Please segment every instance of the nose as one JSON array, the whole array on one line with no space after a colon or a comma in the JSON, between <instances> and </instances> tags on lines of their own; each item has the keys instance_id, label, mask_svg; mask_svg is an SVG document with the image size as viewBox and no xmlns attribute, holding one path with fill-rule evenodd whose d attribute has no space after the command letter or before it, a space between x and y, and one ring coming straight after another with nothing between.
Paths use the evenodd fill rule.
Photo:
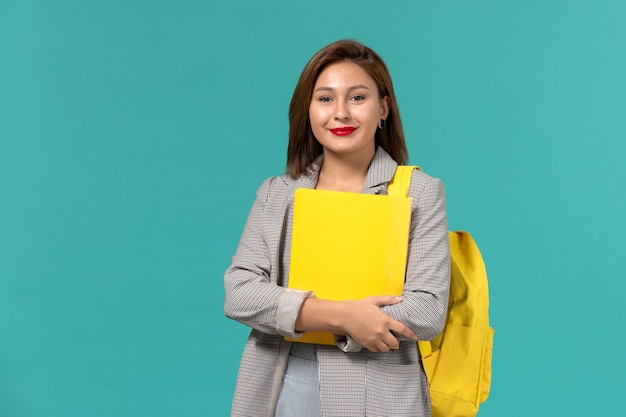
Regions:
<instances>
[{"instance_id":1,"label":"nose","mask_svg":"<svg viewBox=\"0 0 626 417\"><path fill-rule=\"evenodd\" d=\"M347 105L343 101L339 100L336 103L335 114L335 119L338 120L346 120L350 118L350 114Z\"/></svg>"}]
</instances>

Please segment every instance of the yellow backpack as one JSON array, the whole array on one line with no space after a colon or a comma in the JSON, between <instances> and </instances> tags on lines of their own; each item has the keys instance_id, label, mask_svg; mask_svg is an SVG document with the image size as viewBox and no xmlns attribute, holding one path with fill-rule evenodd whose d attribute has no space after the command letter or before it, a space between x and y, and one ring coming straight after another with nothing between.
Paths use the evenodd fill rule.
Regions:
<instances>
[{"instance_id":1,"label":"yellow backpack","mask_svg":"<svg viewBox=\"0 0 626 417\"><path fill-rule=\"evenodd\" d=\"M489 303L487 274L480 251L469 233L462 231L449 231L451 258L451 280L447 319L444 329L434 340L418 342L429 385L433 417L472 417L476 415L480 405L488 398L491 382L491 366L494 330L489 325L488 311ZM413 166L398 166L388 190L389 195L407 196L413 170L420 168Z\"/></svg>"}]
</instances>

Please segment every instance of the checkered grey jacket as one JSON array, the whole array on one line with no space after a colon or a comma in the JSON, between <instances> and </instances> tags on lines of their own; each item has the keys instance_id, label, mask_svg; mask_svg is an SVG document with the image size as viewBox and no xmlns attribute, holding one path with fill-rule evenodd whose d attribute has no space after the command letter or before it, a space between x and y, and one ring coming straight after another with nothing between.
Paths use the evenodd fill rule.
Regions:
<instances>
[{"instance_id":1,"label":"checkered grey jacket","mask_svg":"<svg viewBox=\"0 0 626 417\"><path fill-rule=\"evenodd\" d=\"M294 329L301 302L314 293L286 288L288 283L293 200L296 188L315 188L323 155L312 166L312 174L294 180L287 176L267 178L259 188L231 265L225 273L225 312L227 316L251 327L252 331L246 343L240 366L231 413L232 417L273 417L275 404L279 393L291 343L285 341L283 336L299 337ZM317 346L322 413L325 417L368 416L393 416L430 417L430 402L426 380L415 341L402 340L399 349L388 352L345 352L334 346ZM447 232L445 193L442 182L420 171L414 170L409 193L413 200L407 271L402 303L381 307L385 313L408 326L423 340L432 339L442 330L447 310L450 274L449 244ZM397 164L382 148L378 148L367 175L363 193L387 195L387 185L395 171Z\"/></svg>"}]
</instances>

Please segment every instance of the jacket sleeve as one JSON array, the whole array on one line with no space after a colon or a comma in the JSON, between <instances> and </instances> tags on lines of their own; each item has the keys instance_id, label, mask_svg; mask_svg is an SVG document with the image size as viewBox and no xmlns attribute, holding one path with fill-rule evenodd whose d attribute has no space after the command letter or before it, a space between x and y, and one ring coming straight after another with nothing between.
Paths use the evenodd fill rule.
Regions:
<instances>
[{"instance_id":1,"label":"jacket sleeve","mask_svg":"<svg viewBox=\"0 0 626 417\"><path fill-rule=\"evenodd\" d=\"M412 215L410 230L406 278L402 296L404 301L398 304L382 307L385 313L408 326L418 335L419 340L431 340L443 330L447 312L450 281L450 255L444 184L440 181L415 169L412 176L409 196L413 198Z\"/></svg>"},{"instance_id":2,"label":"jacket sleeve","mask_svg":"<svg viewBox=\"0 0 626 417\"><path fill-rule=\"evenodd\" d=\"M277 215L272 213L272 197L272 191L275 187L276 177L266 179L258 189L256 199L251 209L236 251L231 264L224 276L225 299L224 310L226 316L265 333L294 337L300 337L303 333L295 331L295 322L302 303L308 297L314 296L312 292L289 289L278 285L271 279L275 261L273 251L277 251L268 241L268 234L281 233L282 222ZM285 207L280 210L284 215Z\"/></svg>"}]
</instances>

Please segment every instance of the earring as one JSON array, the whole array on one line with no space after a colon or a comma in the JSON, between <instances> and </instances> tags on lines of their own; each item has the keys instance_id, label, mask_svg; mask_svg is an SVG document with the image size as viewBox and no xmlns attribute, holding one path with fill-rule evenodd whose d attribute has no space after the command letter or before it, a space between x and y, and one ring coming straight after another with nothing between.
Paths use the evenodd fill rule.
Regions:
<instances>
[{"instance_id":1,"label":"earring","mask_svg":"<svg viewBox=\"0 0 626 417\"><path fill-rule=\"evenodd\" d=\"M384 119L380 119L378 126L380 129L384 129L386 126L386 120Z\"/></svg>"}]
</instances>

